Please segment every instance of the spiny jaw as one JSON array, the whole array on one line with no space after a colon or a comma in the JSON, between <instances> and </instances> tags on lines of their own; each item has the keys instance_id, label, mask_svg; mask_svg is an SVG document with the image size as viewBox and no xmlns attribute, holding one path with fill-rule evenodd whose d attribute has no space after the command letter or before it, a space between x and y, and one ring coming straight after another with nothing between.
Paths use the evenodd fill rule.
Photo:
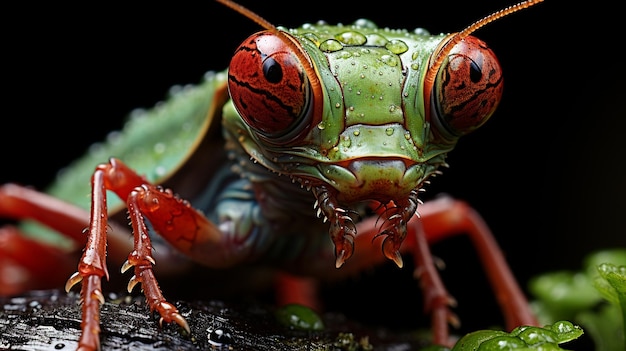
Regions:
<instances>
[{"instance_id":1,"label":"spiny jaw","mask_svg":"<svg viewBox=\"0 0 626 351\"><path fill-rule=\"evenodd\" d=\"M291 176L292 181L300 183L301 187L308 189L314 194L316 201L314 206L318 216L329 222L329 234L335 246L336 268L340 268L353 253L354 247L354 239L358 233L354 222L358 217L352 205L366 201L379 202L384 210L380 214L380 229L377 236L384 236L382 247L383 255L401 267L403 263L400 254L400 247L407 233L407 224L411 217L415 215L419 202L418 195L428 176L437 173L434 165L413 162L400 157L364 157L346 161L342 163L327 164L323 163L315 165L317 177L307 176Z\"/></svg>"},{"instance_id":2,"label":"spiny jaw","mask_svg":"<svg viewBox=\"0 0 626 351\"><path fill-rule=\"evenodd\" d=\"M337 199L336 189L323 185L312 187L312 191L316 198L317 214L329 222L329 234L335 246L336 265L337 269L342 266L348 258L352 256L354 249L354 240L357 234L356 226L353 219L355 211L342 207ZM400 253L400 247L407 233L407 224L409 220L415 213L420 202L417 197L419 191L417 188L411 190L409 194L388 203L384 203L385 210L380 214L381 229L377 236L385 236L382 246L383 255L396 263L400 267L404 266Z\"/></svg>"}]
</instances>

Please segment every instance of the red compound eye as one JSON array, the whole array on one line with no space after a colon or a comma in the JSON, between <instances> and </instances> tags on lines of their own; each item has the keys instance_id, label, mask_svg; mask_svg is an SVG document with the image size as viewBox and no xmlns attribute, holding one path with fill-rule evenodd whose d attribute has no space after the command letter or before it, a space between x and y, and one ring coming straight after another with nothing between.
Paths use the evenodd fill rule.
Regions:
<instances>
[{"instance_id":1,"label":"red compound eye","mask_svg":"<svg viewBox=\"0 0 626 351\"><path fill-rule=\"evenodd\" d=\"M228 83L230 95L237 110L243 119L253 130L267 137L276 137L283 136L302 125L309 113L311 102L310 84L306 73L297 57L292 51L293 46L287 45L286 40L290 40L285 36L279 36L268 31L252 35L238 47L230 63L228 77Z\"/></svg>"},{"instance_id":2,"label":"red compound eye","mask_svg":"<svg viewBox=\"0 0 626 351\"><path fill-rule=\"evenodd\" d=\"M469 36L454 46L446 61L439 70L434 88L434 110L440 123L448 132L458 136L466 134L476 129L488 120L495 110L501 99L503 87L503 80L500 65L493 52L488 48L484 42L472 36Z\"/></svg>"}]
</instances>

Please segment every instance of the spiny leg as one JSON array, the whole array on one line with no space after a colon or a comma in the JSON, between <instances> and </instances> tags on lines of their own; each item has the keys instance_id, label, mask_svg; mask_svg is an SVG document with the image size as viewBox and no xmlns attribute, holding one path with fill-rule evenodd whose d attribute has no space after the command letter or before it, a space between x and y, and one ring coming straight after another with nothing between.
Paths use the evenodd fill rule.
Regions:
<instances>
[{"instance_id":1,"label":"spiny leg","mask_svg":"<svg viewBox=\"0 0 626 351\"><path fill-rule=\"evenodd\" d=\"M489 228L480 215L471 207L467 203L447 197L442 197L436 200L428 202L420 211L423 226L429 242L435 242L454 235L464 234L469 236L478 252L478 256L486 272L504 316L507 329L511 330L520 325L540 326L524 294L507 263L503 253Z\"/></svg>"},{"instance_id":2,"label":"spiny leg","mask_svg":"<svg viewBox=\"0 0 626 351\"><path fill-rule=\"evenodd\" d=\"M414 234L407 237L412 238L406 241L407 248L412 252L415 263L415 267L414 276L419 282L421 288L424 293L424 312L431 314L431 325L433 341L435 344L450 345L449 332L449 323L456 327L460 324L457 317L449 308L456 306L456 301L448 292L440 277L427 240L428 233L422 228L422 223L417 216L408 222L410 232Z\"/></svg>"},{"instance_id":3,"label":"spiny leg","mask_svg":"<svg viewBox=\"0 0 626 351\"><path fill-rule=\"evenodd\" d=\"M428 244L427 235L422 226L422 222L416 214L417 206L422 203L418 198L418 190L413 190L407 199L383 206L380 213L384 220L381 225L385 229L375 236L384 236L382 247L384 256L394 261L401 269L403 265L400 250L411 252L415 263L415 270L414 275L418 280L424 295L424 311L431 316L432 339L435 344L451 345L449 338L449 324L456 326L460 323L450 308L456 305L456 301L448 292L440 277Z\"/></svg>"},{"instance_id":4,"label":"spiny leg","mask_svg":"<svg viewBox=\"0 0 626 351\"><path fill-rule=\"evenodd\" d=\"M142 285L142 289L147 300L147 303L151 311L157 310L161 317L160 323L164 321L168 323L174 321L190 333L190 329L186 321L172 304L166 301L162 294L153 271L153 265L156 263L152 255L153 250L148 230L145 224L142 208L145 212L145 204L151 207L158 206L160 196L161 192L150 185L144 184L131 192L128 198L127 202L130 220L133 227L134 239L134 250L129 254L128 259L122 267L122 273L134 266L134 275L129 282L127 291L131 292L134 286L140 282Z\"/></svg>"},{"instance_id":5,"label":"spiny leg","mask_svg":"<svg viewBox=\"0 0 626 351\"><path fill-rule=\"evenodd\" d=\"M101 287L101 279L108 276L106 264L106 252L108 223L106 198L107 190L113 191L123 199L128 199L129 211L135 235L135 249L129 256L129 263L123 265L125 269L135 265L136 279L128 285L132 288L136 282L143 282L144 292L151 310L157 310L165 321L175 321L189 332L189 327L176 308L163 298L153 273L151 265L155 262L151 255L151 243L141 214L136 208L135 189L148 183L145 179L139 176L118 160L112 158L109 163L98 165L92 176L92 202L86 247L78 265L78 271L67 280L66 287L67 292L74 285L82 281L81 292L82 311L81 336L79 342L79 349L88 350L97 350L100 346L99 338L100 330L100 307L104 300Z\"/></svg>"},{"instance_id":6,"label":"spiny leg","mask_svg":"<svg viewBox=\"0 0 626 351\"><path fill-rule=\"evenodd\" d=\"M430 251L429 244L455 235L468 234L476 247L506 320L506 327L510 330L521 325L538 325L535 317L492 234L478 213L465 203L451 198L444 197L419 205L418 210L419 214L410 218L406 224L407 232L406 238L400 247L401 254L412 254L416 267L415 275L424 293L425 310L430 312L432 320L433 342L450 346L449 333L449 323L455 324L459 321L449 308L455 305L455 300L450 296L441 280L434 260ZM356 229L358 233L354 239L354 253L342 267L334 272L324 272L328 279L337 279L354 274L385 261L385 256L393 260L394 255L381 254L381 247L371 242L382 233L379 217L371 216L357 223ZM403 224L400 220L397 224L400 229ZM389 228L384 219L382 226ZM388 209L382 208L382 213Z\"/></svg>"},{"instance_id":7,"label":"spiny leg","mask_svg":"<svg viewBox=\"0 0 626 351\"><path fill-rule=\"evenodd\" d=\"M528 302L509 267L493 235L480 215L466 203L449 197L442 197L419 206L419 216L413 216L407 226L409 233L403 247L412 253L417 266L415 274L425 295L425 310L431 314L433 335L433 342L450 346L448 323L458 324L457 317L448 309L456 303L446 290L437 271L435 263L429 249L429 244L456 235L466 234L470 237L477 251L503 313L507 330L523 325L538 326L538 322L531 310Z\"/></svg>"},{"instance_id":8,"label":"spiny leg","mask_svg":"<svg viewBox=\"0 0 626 351\"><path fill-rule=\"evenodd\" d=\"M101 279L104 275L108 278L108 272L106 268L106 243L107 221L106 190L104 182L104 174L103 167L98 166L92 177L92 205L86 247L78 265L78 271L68 279L65 289L69 292L72 286L82 281L81 294L82 312L81 333L78 350L98 350L100 346L99 336L100 332L100 305L104 303L104 299L101 288Z\"/></svg>"},{"instance_id":9,"label":"spiny leg","mask_svg":"<svg viewBox=\"0 0 626 351\"><path fill-rule=\"evenodd\" d=\"M420 283L425 295L425 310L431 313L432 317L433 341L440 344L448 344L449 329L448 322L456 323L456 319L448 307L454 303L443 284L436 269L424 232L421 229L419 220L415 221L410 221L417 218L415 212L419 203L418 196L418 190L412 191L406 199L384 204L378 208L380 218L371 217L355 225L347 212L340 207L331 190L323 186L319 186L313 189L320 211L330 223L330 236L335 246L336 266L347 274L374 264L379 258L385 257L393 262L402 269L403 263L401 252L411 252L414 256L419 273ZM370 242L379 237L383 237L382 248L382 256L380 252L364 254L363 250L365 245L374 246ZM402 245L410 229L409 239ZM349 267L343 266L346 261L350 262ZM363 240L369 240L369 243L363 244ZM409 229L408 223L413 224ZM355 249L358 244L359 248Z\"/></svg>"}]
</instances>

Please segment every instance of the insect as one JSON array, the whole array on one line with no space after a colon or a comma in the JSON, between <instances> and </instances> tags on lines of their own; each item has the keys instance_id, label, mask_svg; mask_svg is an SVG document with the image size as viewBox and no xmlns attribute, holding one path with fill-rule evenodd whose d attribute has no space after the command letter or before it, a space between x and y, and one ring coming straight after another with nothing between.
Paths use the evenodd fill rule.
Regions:
<instances>
[{"instance_id":1,"label":"insect","mask_svg":"<svg viewBox=\"0 0 626 351\"><path fill-rule=\"evenodd\" d=\"M432 316L434 343L448 343L448 323L455 318L450 309L452 300L438 275L427 242L456 231L467 231L476 243L510 327L536 322L502 255L480 217L464 203L450 198L421 205L418 195L428 180L446 165L445 158L460 137L483 125L496 109L503 88L497 59L483 42L469 35L484 24L541 1L526 1L487 17L454 36L379 29L370 20L357 21L354 26L308 25L290 31L279 29L239 6L223 1L263 26L267 30L250 36L236 51L227 71L210 74L201 85L179 92L160 107L134 117L119 136L78 162L45 194L11 184L0 188L0 216L11 218L31 218L58 231L85 249L76 273L67 280L66 289L81 283L83 321L80 347L98 349L99 309L103 299L101 279L108 276L105 256L129 254L121 270L134 270L128 290L140 284L150 307L166 322L175 322L188 330L188 322L162 294L151 266L168 258L169 250L153 250L152 230L193 261L215 268L226 268L242 263L270 264L289 272L322 279L340 279L389 259L402 268L404 254L411 254L416 263L427 306ZM6 227L1 235L16 246L3 251L4 265L26 273L27 280L2 281L3 292L27 289L30 282L55 281L65 252L24 236L23 232L44 232L26 224L20 228ZM135 242L128 248L129 230L114 221L127 210ZM140 145L130 143L140 134L145 137Z\"/></svg>"}]
</instances>

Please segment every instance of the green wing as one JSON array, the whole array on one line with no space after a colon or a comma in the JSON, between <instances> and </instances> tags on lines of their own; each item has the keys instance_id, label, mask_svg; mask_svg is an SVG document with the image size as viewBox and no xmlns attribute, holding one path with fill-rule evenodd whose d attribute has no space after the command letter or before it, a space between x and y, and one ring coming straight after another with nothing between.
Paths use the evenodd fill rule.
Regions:
<instances>
[{"instance_id":1,"label":"green wing","mask_svg":"<svg viewBox=\"0 0 626 351\"><path fill-rule=\"evenodd\" d=\"M160 183L174 174L187 160L213 124L218 123L215 112L222 108L218 105L225 101L226 72L208 72L201 83L197 85L172 88L167 99L156 104L152 109L133 111L121 131L110 133L106 141L92 145L86 154L61 170L55 180L46 191L53 196L88 210L91 204L91 176L96 166L114 157L121 159L139 174L146 176L149 181ZM58 241L58 235L43 227L34 223L24 222L22 230L40 239ZM121 207L122 201L115 196L108 196L108 208L113 211Z\"/></svg>"}]
</instances>

